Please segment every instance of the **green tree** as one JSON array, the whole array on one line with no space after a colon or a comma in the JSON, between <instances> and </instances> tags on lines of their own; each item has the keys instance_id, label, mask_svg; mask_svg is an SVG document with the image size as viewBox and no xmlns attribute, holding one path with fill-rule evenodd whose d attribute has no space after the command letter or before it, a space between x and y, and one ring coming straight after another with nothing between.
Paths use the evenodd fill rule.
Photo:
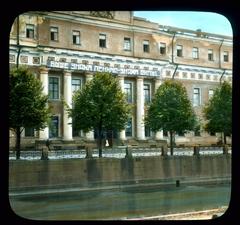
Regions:
<instances>
[{"instance_id":1,"label":"green tree","mask_svg":"<svg viewBox=\"0 0 240 225\"><path fill-rule=\"evenodd\" d=\"M124 129L126 124L129 117L130 109L125 97L118 82L117 78L108 73L97 73L92 80L86 83L86 84L81 90L77 91L73 97L73 105L72 109L68 109L70 115L75 124L76 129L82 130L85 132L92 130L96 130L98 134L99 152L99 157L102 157L102 146L103 132L114 129L118 131Z\"/></svg>"},{"instance_id":2,"label":"green tree","mask_svg":"<svg viewBox=\"0 0 240 225\"><path fill-rule=\"evenodd\" d=\"M23 67L13 68L10 71L9 85L10 91L10 96L9 115L9 125L10 129L14 131L16 135L16 146L15 144L16 152L16 159L20 159L20 153L21 133L25 127L29 127L33 128L37 130L41 129L47 126L47 122L50 115L47 105L48 96L43 95L43 91L42 84L27 68Z\"/></svg>"},{"instance_id":3,"label":"green tree","mask_svg":"<svg viewBox=\"0 0 240 225\"><path fill-rule=\"evenodd\" d=\"M147 114L145 118L145 124L149 126L153 131L158 131L162 129L170 133L170 143L171 155L173 155L173 139L176 132L185 132L189 130L193 130L197 123L195 114L192 108L190 100L188 98L186 90L180 82L173 80L167 80L161 85L156 92L152 102L151 102L147 111Z\"/></svg>"},{"instance_id":4,"label":"green tree","mask_svg":"<svg viewBox=\"0 0 240 225\"><path fill-rule=\"evenodd\" d=\"M226 144L226 136L230 135L232 132L232 88L230 84L225 81L215 90L214 94L208 103L204 106L203 113L205 120L206 118L205 130L209 132L222 132L224 136L224 144Z\"/></svg>"}]
</instances>

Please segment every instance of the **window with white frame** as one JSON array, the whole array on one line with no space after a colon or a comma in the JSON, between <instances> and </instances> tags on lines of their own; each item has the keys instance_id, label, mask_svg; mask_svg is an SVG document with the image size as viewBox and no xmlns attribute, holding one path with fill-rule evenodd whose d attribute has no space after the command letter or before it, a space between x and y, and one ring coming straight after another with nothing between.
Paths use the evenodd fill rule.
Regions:
<instances>
[{"instance_id":1,"label":"window with white frame","mask_svg":"<svg viewBox=\"0 0 240 225\"><path fill-rule=\"evenodd\" d=\"M177 55L178 57L182 57L183 55L183 46L181 45L177 45Z\"/></svg>"},{"instance_id":2,"label":"window with white frame","mask_svg":"<svg viewBox=\"0 0 240 225\"><path fill-rule=\"evenodd\" d=\"M210 89L209 88L208 95L208 99L211 99L214 93L214 90Z\"/></svg>"},{"instance_id":3,"label":"window with white frame","mask_svg":"<svg viewBox=\"0 0 240 225\"><path fill-rule=\"evenodd\" d=\"M26 37L29 38L34 39L34 25L32 24L26 24Z\"/></svg>"},{"instance_id":4,"label":"window with white frame","mask_svg":"<svg viewBox=\"0 0 240 225\"><path fill-rule=\"evenodd\" d=\"M129 51L131 51L131 39L127 37L124 37L124 50Z\"/></svg>"},{"instance_id":5,"label":"window with white frame","mask_svg":"<svg viewBox=\"0 0 240 225\"><path fill-rule=\"evenodd\" d=\"M125 133L126 137L132 137L132 118L130 118L127 123L126 130L125 128Z\"/></svg>"},{"instance_id":6,"label":"window with white frame","mask_svg":"<svg viewBox=\"0 0 240 225\"><path fill-rule=\"evenodd\" d=\"M35 131L33 127L26 127L25 130L25 137L34 137L35 136L34 131Z\"/></svg>"},{"instance_id":7,"label":"window with white frame","mask_svg":"<svg viewBox=\"0 0 240 225\"><path fill-rule=\"evenodd\" d=\"M160 45L160 53L161 55L165 55L166 53L166 43L164 43L160 42L159 47Z\"/></svg>"},{"instance_id":8,"label":"window with white frame","mask_svg":"<svg viewBox=\"0 0 240 225\"><path fill-rule=\"evenodd\" d=\"M143 52L147 52L147 54L150 50L149 45L149 40L144 40L143 43Z\"/></svg>"},{"instance_id":9,"label":"window with white frame","mask_svg":"<svg viewBox=\"0 0 240 225\"><path fill-rule=\"evenodd\" d=\"M208 59L209 61L213 61L214 60L213 57L213 50L212 49L208 49Z\"/></svg>"},{"instance_id":10,"label":"window with white frame","mask_svg":"<svg viewBox=\"0 0 240 225\"><path fill-rule=\"evenodd\" d=\"M73 30L72 33L73 44L80 45L80 31Z\"/></svg>"},{"instance_id":11,"label":"window with white frame","mask_svg":"<svg viewBox=\"0 0 240 225\"><path fill-rule=\"evenodd\" d=\"M197 47L193 47L192 51L192 55L193 59L198 59L199 57L199 49Z\"/></svg>"},{"instance_id":12,"label":"window with white frame","mask_svg":"<svg viewBox=\"0 0 240 225\"><path fill-rule=\"evenodd\" d=\"M58 27L50 27L50 40L53 41L58 41Z\"/></svg>"},{"instance_id":13,"label":"window with white frame","mask_svg":"<svg viewBox=\"0 0 240 225\"><path fill-rule=\"evenodd\" d=\"M49 138L55 138L59 136L59 117L57 116L52 116L51 119L49 127Z\"/></svg>"},{"instance_id":14,"label":"window with white frame","mask_svg":"<svg viewBox=\"0 0 240 225\"><path fill-rule=\"evenodd\" d=\"M144 84L144 99L145 103L149 103L151 100L151 99L150 84Z\"/></svg>"},{"instance_id":15,"label":"window with white frame","mask_svg":"<svg viewBox=\"0 0 240 225\"><path fill-rule=\"evenodd\" d=\"M49 77L49 85L48 89L49 95L49 99L55 100L53 99L59 99L59 77Z\"/></svg>"},{"instance_id":16,"label":"window with white frame","mask_svg":"<svg viewBox=\"0 0 240 225\"><path fill-rule=\"evenodd\" d=\"M99 47L106 48L106 34L99 34Z\"/></svg>"},{"instance_id":17,"label":"window with white frame","mask_svg":"<svg viewBox=\"0 0 240 225\"><path fill-rule=\"evenodd\" d=\"M132 83L130 82L125 82L124 85L124 91L126 95L126 98L128 103L132 103L133 101L133 94Z\"/></svg>"},{"instance_id":18,"label":"window with white frame","mask_svg":"<svg viewBox=\"0 0 240 225\"><path fill-rule=\"evenodd\" d=\"M193 106L200 106L200 88L194 88L193 93Z\"/></svg>"},{"instance_id":19,"label":"window with white frame","mask_svg":"<svg viewBox=\"0 0 240 225\"><path fill-rule=\"evenodd\" d=\"M81 88L81 84L82 84L81 78L72 78L72 92L73 94Z\"/></svg>"},{"instance_id":20,"label":"window with white frame","mask_svg":"<svg viewBox=\"0 0 240 225\"><path fill-rule=\"evenodd\" d=\"M229 52L228 51L224 51L223 56L223 60L224 62L228 62L229 60Z\"/></svg>"}]
</instances>

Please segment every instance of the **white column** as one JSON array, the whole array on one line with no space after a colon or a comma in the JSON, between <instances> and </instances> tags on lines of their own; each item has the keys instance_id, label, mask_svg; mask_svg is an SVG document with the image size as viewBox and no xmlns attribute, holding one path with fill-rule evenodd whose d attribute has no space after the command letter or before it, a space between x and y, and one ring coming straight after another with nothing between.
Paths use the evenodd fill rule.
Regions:
<instances>
[{"instance_id":1,"label":"white column","mask_svg":"<svg viewBox=\"0 0 240 225\"><path fill-rule=\"evenodd\" d=\"M64 100L69 107L72 107L72 98L71 81L71 72L67 71L64 71L64 85L63 83L64 89ZM72 138L72 118L68 117L68 113L65 107L64 106L63 115L63 138L66 140L71 140Z\"/></svg>"},{"instance_id":2,"label":"white column","mask_svg":"<svg viewBox=\"0 0 240 225\"><path fill-rule=\"evenodd\" d=\"M156 140L160 140L163 139L163 130L161 130L155 133L155 138ZM159 79L156 79L155 82L155 94L157 90L162 83L163 82Z\"/></svg>"},{"instance_id":3,"label":"white column","mask_svg":"<svg viewBox=\"0 0 240 225\"><path fill-rule=\"evenodd\" d=\"M138 77L137 80L137 139L142 140L146 139L145 138L144 114L144 101L143 84L143 79L142 77Z\"/></svg>"},{"instance_id":4,"label":"white column","mask_svg":"<svg viewBox=\"0 0 240 225\"><path fill-rule=\"evenodd\" d=\"M94 131L90 131L85 134L86 135L86 139L89 140L94 140ZM92 74L86 74L86 82L87 82L91 80L92 80L93 76Z\"/></svg>"},{"instance_id":5,"label":"white column","mask_svg":"<svg viewBox=\"0 0 240 225\"><path fill-rule=\"evenodd\" d=\"M43 90L43 94L48 95L48 69L45 68L41 68L40 71L40 81L42 82ZM39 131L39 138L42 139L48 139L49 137L49 128L48 127L44 128L45 129Z\"/></svg>"},{"instance_id":6,"label":"white column","mask_svg":"<svg viewBox=\"0 0 240 225\"><path fill-rule=\"evenodd\" d=\"M122 76L118 76L119 83L122 91L124 94L124 77ZM126 137L125 130L126 129L120 131L120 140L126 140Z\"/></svg>"}]
</instances>

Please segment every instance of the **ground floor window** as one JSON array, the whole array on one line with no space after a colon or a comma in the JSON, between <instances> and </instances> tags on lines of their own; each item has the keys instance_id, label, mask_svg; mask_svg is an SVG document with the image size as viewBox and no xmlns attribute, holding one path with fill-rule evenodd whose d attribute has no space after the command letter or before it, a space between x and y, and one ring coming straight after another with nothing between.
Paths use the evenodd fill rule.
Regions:
<instances>
[{"instance_id":1,"label":"ground floor window","mask_svg":"<svg viewBox=\"0 0 240 225\"><path fill-rule=\"evenodd\" d=\"M34 133L34 128L32 128L26 127L25 130L25 137L34 137L35 136Z\"/></svg>"},{"instance_id":2,"label":"ground floor window","mask_svg":"<svg viewBox=\"0 0 240 225\"><path fill-rule=\"evenodd\" d=\"M146 126L145 127L145 137L150 137L151 135L151 131L150 127Z\"/></svg>"},{"instance_id":3,"label":"ground floor window","mask_svg":"<svg viewBox=\"0 0 240 225\"><path fill-rule=\"evenodd\" d=\"M125 130L126 137L132 137L132 118L128 120L126 129Z\"/></svg>"},{"instance_id":4,"label":"ground floor window","mask_svg":"<svg viewBox=\"0 0 240 225\"><path fill-rule=\"evenodd\" d=\"M59 117L57 116L53 116L51 119L50 125L49 128L49 136L50 138L54 138L59 136Z\"/></svg>"}]
</instances>

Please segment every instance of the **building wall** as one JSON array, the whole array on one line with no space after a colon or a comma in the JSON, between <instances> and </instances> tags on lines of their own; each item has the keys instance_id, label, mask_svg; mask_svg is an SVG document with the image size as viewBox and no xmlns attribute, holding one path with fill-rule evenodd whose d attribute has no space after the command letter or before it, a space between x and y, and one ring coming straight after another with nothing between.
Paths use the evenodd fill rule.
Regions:
<instances>
[{"instance_id":1,"label":"building wall","mask_svg":"<svg viewBox=\"0 0 240 225\"><path fill-rule=\"evenodd\" d=\"M203 106L209 99L208 93L209 89L213 90L219 85L220 79L231 82L232 78L232 38L223 36L208 34L191 31L186 32L179 28L179 30L168 27L167 31L163 30L159 24L151 22L141 18L133 17L132 12L126 11L120 11L112 12L115 17L111 19L104 17L98 17L92 12L70 11L68 12L54 11L52 12L43 12L39 14L31 12L19 16L20 31L19 35L20 43L22 47L19 59L20 65L26 65L33 70L40 80L42 78L41 71L46 70L47 76L56 76L60 78L60 98L57 100L49 100L49 106L51 106L53 114L59 116L59 138L66 138L67 127L64 127L64 110L62 100L66 93L64 91L64 74L68 71L73 76L81 77L85 83L88 74L94 75L94 66L98 65L100 69L117 68L125 72L118 73L117 76L123 76L125 81L131 81L133 85L133 134L132 138L137 140L137 127L139 127L139 119L137 116L137 95L139 91L137 88L137 79L142 78L144 83L149 82L151 85L151 95L153 96L156 89L157 80L171 79L175 70L174 78L181 81L186 88L190 100L193 101L193 88L199 88L201 96L201 105L194 107L195 112L202 118L202 110ZM10 66L16 65L17 53L17 48L16 43L17 37L16 20L12 28L10 36ZM50 26L59 27L58 41L50 41ZM34 38L26 38L26 24L34 24ZM80 31L80 45L72 44L72 30ZM99 34L106 34L106 48L99 47ZM124 50L124 37L131 38L131 51ZM161 42L166 44L166 54L160 54L159 44ZM197 47L199 51L199 58L193 59L192 54L193 47ZM178 58L177 53L177 45L183 45L183 56ZM149 40L149 52L143 52L143 41ZM224 63L223 59L224 50L229 52L229 61ZM214 56L212 61L208 61L208 50L212 48ZM78 66L73 69L66 68L70 63L74 63ZM63 62L59 64L53 66L48 62ZM67 94L71 94L71 88L69 85L69 89ZM137 71L137 75L130 72L134 70ZM154 139L154 134L152 133L152 139ZM48 87L48 82L44 84ZM43 137L39 134L39 138Z\"/></svg>"}]
</instances>

